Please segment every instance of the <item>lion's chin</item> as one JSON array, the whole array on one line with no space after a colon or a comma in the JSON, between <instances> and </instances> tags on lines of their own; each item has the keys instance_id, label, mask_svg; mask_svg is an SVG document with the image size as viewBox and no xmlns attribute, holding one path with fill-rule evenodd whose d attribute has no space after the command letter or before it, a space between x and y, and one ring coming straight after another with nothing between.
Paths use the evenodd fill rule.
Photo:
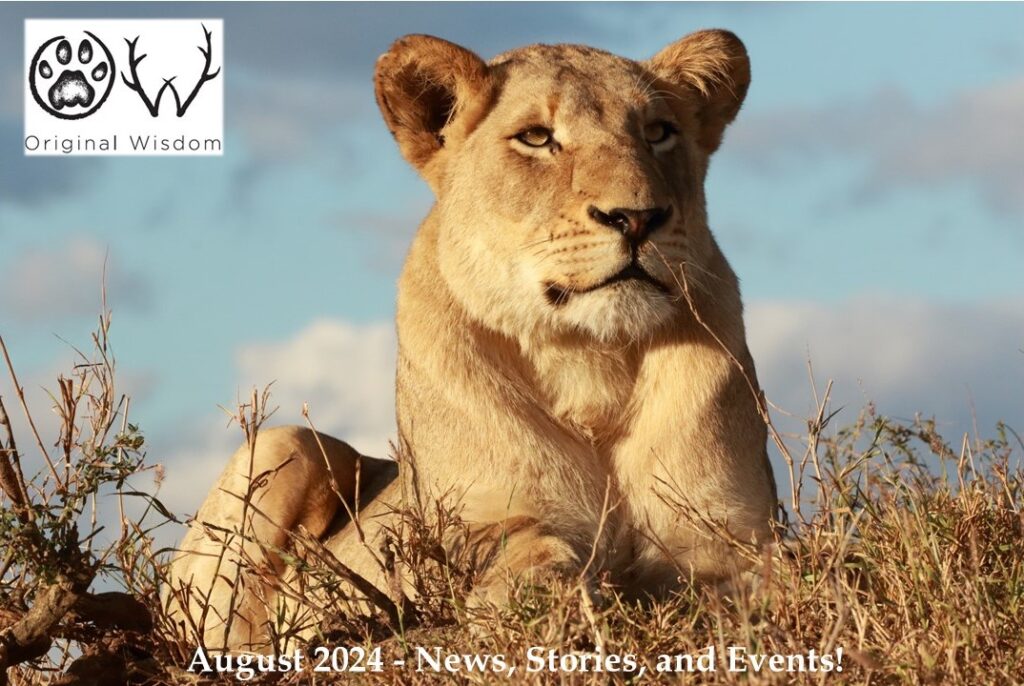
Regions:
<instances>
[{"instance_id":1,"label":"lion's chin","mask_svg":"<svg viewBox=\"0 0 1024 686\"><path fill-rule=\"evenodd\" d=\"M559 324L583 332L603 341L632 340L650 335L672 317L675 310L675 302L671 296L647 284L628 281L611 285L592 292L575 294L557 311L556 318Z\"/></svg>"}]
</instances>

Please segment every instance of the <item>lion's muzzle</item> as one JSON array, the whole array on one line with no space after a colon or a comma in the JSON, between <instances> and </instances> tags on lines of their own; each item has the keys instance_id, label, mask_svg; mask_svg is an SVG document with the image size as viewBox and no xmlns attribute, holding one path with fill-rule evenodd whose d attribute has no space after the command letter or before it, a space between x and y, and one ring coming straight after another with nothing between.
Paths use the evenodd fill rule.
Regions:
<instances>
[{"instance_id":1,"label":"lion's muzzle","mask_svg":"<svg viewBox=\"0 0 1024 686\"><path fill-rule=\"evenodd\" d=\"M665 225L671 216L673 211L672 206L638 209L615 208L605 212L591 204L587 211L588 216L598 224L620 232L626 239L633 255L639 246L644 243L655 230Z\"/></svg>"}]
</instances>

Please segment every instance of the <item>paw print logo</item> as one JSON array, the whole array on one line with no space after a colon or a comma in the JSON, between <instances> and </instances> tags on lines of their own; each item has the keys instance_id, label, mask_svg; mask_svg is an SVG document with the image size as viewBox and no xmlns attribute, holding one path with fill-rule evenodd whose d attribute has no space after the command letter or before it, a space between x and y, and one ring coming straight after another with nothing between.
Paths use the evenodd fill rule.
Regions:
<instances>
[{"instance_id":1,"label":"paw print logo","mask_svg":"<svg viewBox=\"0 0 1024 686\"><path fill-rule=\"evenodd\" d=\"M77 41L77 47L66 36L56 36L43 43L37 51L30 65L29 79L30 89L36 102L46 111L54 117L71 120L89 116L99 109L108 97L114 84L115 67L112 54L105 44L91 32L84 30L85 37Z\"/></svg>"}]
</instances>

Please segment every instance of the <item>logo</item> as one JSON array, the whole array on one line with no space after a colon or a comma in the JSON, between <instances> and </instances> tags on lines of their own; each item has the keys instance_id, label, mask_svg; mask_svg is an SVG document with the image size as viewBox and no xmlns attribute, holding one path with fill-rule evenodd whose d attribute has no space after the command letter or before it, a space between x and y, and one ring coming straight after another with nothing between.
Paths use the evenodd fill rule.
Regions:
<instances>
[{"instance_id":1,"label":"logo","mask_svg":"<svg viewBox=\"0 0 1024 686\"><path fill-rule=\"evenodd\" d=\"M139 37L126 41L128 45L128 62L131 75L131 81L122 74L125 85L137 93L151 115L156 118L159 113L160 103L165 90L169 90L174 95L176 116L183 117L205 83L214 79L220 74L220 67L211 72L211 56L212 52L211 33L203 24L203 32L205 36L206 46L197 46L205 59L204 68L194 87L183 102L180 97L177 89L173 82L176 77L167 78L157 92L155 100L150 100L140 82L137 68L146 55L137 56L136 49Z\"/></svg>"},{"instance_id":2,"label":"logo","mask_svg":"<svg viewBox=\"0 0 1024 686\"><path fill-rule=\"evenodd\" d=\"M56 36L43 43L35 54L30 66L29 81L32 94L39 106L55 117L63 119L77 119L89 116L100 108L110 94L114 81L115 66L113 56L105 44L91 32L86 31L78 43L77 51L72 49L72 43L63 35Z\"/></svg>"},{"instance_id":3,"label":"logo","mask_svg":"<svg viewBox=\"0 0 1024 686\"><path fill-rule=\"evenodd\" d=\"M24 149L26 155L223 155L223 21L219 19L127 20L30 19L25 21L25 126Z\"/></svg>"}]
</instances>

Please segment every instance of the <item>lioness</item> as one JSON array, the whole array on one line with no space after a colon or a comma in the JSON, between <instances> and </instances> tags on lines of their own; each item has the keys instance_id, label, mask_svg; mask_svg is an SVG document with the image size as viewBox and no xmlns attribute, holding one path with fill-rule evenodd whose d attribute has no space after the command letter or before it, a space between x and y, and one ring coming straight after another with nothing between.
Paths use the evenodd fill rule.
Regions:
<instances>
[{"instance_id":1,"label":"lioness","mask_svg":"<svg viewBox=\"0 0 1024 686\"><path fill-rule=\"evenodd\" d=\"M400 442L415 463L372 500L364 494L360 526L329 527L357 496L356 463L362 480L378 491L391 478L382 463L364 459L342 442L296 427L262 431L253 450L241 448L198 514L198 524L187 535L171 570L172 586L213 590L180 606L181 594L170 600L184 627L203 628L207 646L253 647L269 641L265 605L275 589L232 581L240 554L284 574L284 563L258 544L284 547L299 525L323 539L336 558L382 589L390 588L378 563L379 533L405 484L425 498L453 497L471 531L462 544L492 546L492 556L474 592L475 602L502 602L512 581L551 573L608 574L627 591L656 593L693 580L722 580L741 566L726 536L755 544L767 538L776 503L760 395L745 336L737 279L708 229L704 186L709 160L741 106L751 77L744 45L729 31L709 30L688 35L643 63L577 45L531 45L484 61L469 50L437 38L417 34L400 39L376 63L375 85L379 108L402 153L433 189L437 201L415 237L398 286L397 413ZM244 553L222 552L209 533L238 527L243 519L252 538ZM258 474L248 509L242 499Z\"/></svg>"}]
</instances>

